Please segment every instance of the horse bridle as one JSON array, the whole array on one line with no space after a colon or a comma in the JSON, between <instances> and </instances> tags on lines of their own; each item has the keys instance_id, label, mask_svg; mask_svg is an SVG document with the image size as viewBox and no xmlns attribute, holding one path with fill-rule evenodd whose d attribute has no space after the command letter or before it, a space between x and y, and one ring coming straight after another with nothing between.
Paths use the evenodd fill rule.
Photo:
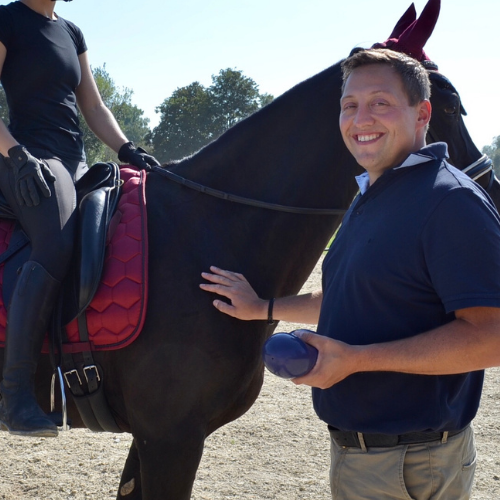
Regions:
<instances>
[{"instance_id":1,"label":"horse bridle","mask_svg":"<svg viewBox=\"0 0 500 500\"><path fill-rule=\"evenodd\" d=\"M495 179L495 174L493 170L493 162L485 153L481 157L470 165L461 170L469 176L472 180L477 181L491 171L490 179L484 188L487 192L491 189ZM421 63L429 73L432 72L436 73L443 79L447 80L439 71L438 65L434 62L430 60L421 61ZM460 103L460 108L463 110L459 94L451 83L452 82L447 81L448 84L457 95Z\"/></svg>"},{"instance_id":2,"label":"horse bridle","mask_svg":"<svg viewBox=\"0 0 500 500\"><path fill-rule=\"evenodd\" d=\"M493 170L493 161L484 153L480 158L470 165L462 170L462 172L466 173L472 180L476 181L488 173L491 172L490 178L485 188L486 191L488 192L491 188L495 179L495 174Z\"/></svg>"}]
</instances>

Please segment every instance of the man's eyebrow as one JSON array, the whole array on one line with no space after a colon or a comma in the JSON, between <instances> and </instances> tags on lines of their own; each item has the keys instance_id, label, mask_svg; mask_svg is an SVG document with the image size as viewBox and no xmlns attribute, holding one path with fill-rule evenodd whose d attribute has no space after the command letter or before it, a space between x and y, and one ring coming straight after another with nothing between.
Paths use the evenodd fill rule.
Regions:
<instances>
[{"instance_id":1,"label":"man's eyebrow","mask_svg":"<svg viewBox=\"0 0 500 500\"><path fill-rule=\"evenodd\" d=\"M379 89L381 90L375 90L369 93L369 95L373 96L379 94L385 95L390 94L390 92L385 90ZM341 97L341 101L347 99L357 98L356 97L356 96L352 94L347 94L349 95L344 95Z\"/></svg>"}]
</instances>

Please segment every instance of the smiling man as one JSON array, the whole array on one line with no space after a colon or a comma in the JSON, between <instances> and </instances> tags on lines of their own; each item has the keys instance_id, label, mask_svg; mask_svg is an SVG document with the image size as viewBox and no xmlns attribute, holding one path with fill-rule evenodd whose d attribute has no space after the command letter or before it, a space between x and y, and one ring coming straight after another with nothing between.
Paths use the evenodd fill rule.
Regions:
<instances>
[{"instance_id":1,"label":"smiling man","mask_svg":"<svg viewBox=\"0 0 500 500\"><path fill-rule=\"evenodd\" d=\"M408 154L424 147L427 128L431 116L430 89L426 74L410 75L420 79L421 85L406 89L403 83L403 75L409 75L408 70L400 75L394 68L381 64L356 67L355 59L349 64L344 64L345 80L341 102L340 127L344 142L359 164L366 169L372 184L387 170L403 162Z\"/></svg>"},{"instance_id":2,"label":"smiling man","mask_svg":"<svg viewBox=\"0 0 500 500\"><path fill-rule=\"evenodd\" d=\"M469 500L475 468L475 445L470 423L478 410L485 368L500 365L500 218L493 204L481 187L447 162L446 143L424 144L431 113L430 86L426 70L416 61L400 53L379 49L358 52L343 62L344 83L341 101L340 128L346 145L366 172L357 178L361 191L353 202L323 264L323 290L315 293L277 299L274 303L274 318L295 322L318 323L317 335L303 330L301 338L319 350L318 362L311 372L293 382L312 386L314 407L319 417L328 424L331 437L331 492L334 500ZM216 299L213 305L223 312L244 320L268 318L268 301L260 300L242 275L214 268L203 275L210 283L201 287L229 298L231 304Z\"/></svg>"}]
</instances>

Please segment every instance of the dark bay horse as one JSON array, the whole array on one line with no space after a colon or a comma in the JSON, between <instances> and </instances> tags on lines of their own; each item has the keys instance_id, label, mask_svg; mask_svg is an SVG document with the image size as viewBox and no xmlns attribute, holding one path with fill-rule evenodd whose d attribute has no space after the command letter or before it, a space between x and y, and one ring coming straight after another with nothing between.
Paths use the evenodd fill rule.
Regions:
<instances>
[{"instance_id":1,"label":"dark bay horse","mask_svg":"<svg viewBox=\"0 0 500 500\"><path fill-rule=\"evenodd\" d=\"M261 346L275 328L264 321L240 322L213 309L210 295L199 289L200 274L212 264L242 272L262 297L278 297L297 293L315 265L330 237L341 222L341 215L291 213L221 200L173 182L158 172L150 172L147 182L150 288L147 316L143 332L133 344L121 350L95 353L94 359L103 369L104 390L115 417L123 431L132 433L133 441L120 484L118 499L149 500L188 500L202 454L205 438L215 430L245 413L257 398L263 381L263 365L260 354ZM287 92L263 109L235 126L217 140L193 156L167 166L175 174L221 191L280 205L318 209L346 209L357 190L354 178L361 170L343 144L338 127L341 72L338 63ZM458 93L437 75L433 81L433 104L432 139L449 142L452 162L460 168L473 164L482 157L473 145L463 123ZM46 411L52 367L47 356L41 359L37 381L37 393ZM84 426L71 400L68 409L74 427Z\"/></svg>"}]
</instances>

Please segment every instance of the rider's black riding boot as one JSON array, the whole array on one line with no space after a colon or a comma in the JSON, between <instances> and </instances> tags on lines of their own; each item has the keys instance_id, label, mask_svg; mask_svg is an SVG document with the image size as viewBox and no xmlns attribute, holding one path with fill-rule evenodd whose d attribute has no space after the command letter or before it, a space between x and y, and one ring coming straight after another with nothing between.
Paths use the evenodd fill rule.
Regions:
<instances>
[{"instance_id":1,"label":"rider's black riding boot","mask_svg":"<svg viewBox=\"0 0 500 500\"><path fill-rule=\"evenodd\" d=\"M40 408L34 394L34 376L53 307L60 284L38 262L28 261L23 267L17 281L9 306L4 360L3 377L0 387L2 398L0 402L0 426L15 435L42 437L56 437L58 432L57 427Z\"/></svg>"}]
</instances>

